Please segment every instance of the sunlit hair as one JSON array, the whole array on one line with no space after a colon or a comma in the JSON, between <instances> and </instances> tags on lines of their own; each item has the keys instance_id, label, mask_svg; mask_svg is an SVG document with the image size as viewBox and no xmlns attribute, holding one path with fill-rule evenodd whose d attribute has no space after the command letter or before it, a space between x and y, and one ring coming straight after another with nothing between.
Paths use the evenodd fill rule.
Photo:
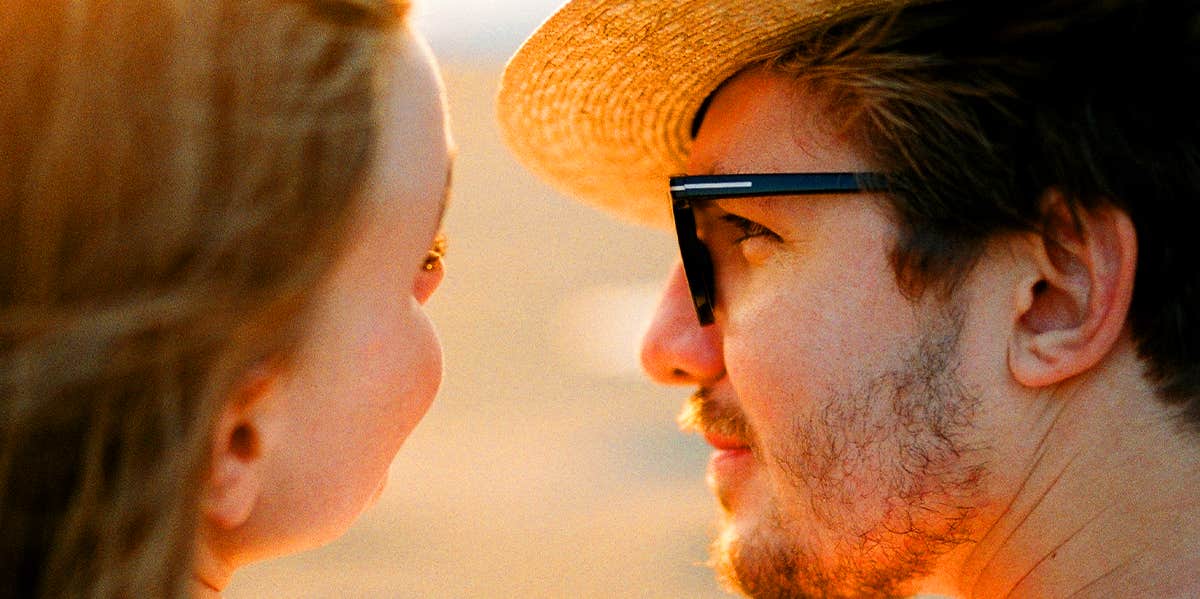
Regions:
<instances>
[{"instance_id":1,"label":"sunlit hair","mask_svg":"<svg viewBox=\"0 0 1200 599\"><path fill-rule=\"evenodd\" d=\"M1037 231L1046 221L1041 202L1047 189L1061 189L1074 210L1112 204L1128 213L1138 233L1137 279L1129 319L1137 346L1160 396L1177 407L1194 426L1200 428L1200 253L1191 219L1200 191L1200 95L1179 83L1200 76L1200 13L1194 3L1074 0L1011 0L1007 2L934 2L882 17L846 19L761 60L765 67L793 75L824 97L844 135L892 180L891 200L901 229L894 257L899 282L914 297L930 286L950 291L975 262L989 237L1008 231Z\"/></svg>"},{"instance_id":2,"label":"sunlit hair","mask_svg":"<svg viewBox=\"0 0 1200 599\"><path fill-rule=\"evenodd\" d=\"M215 417L245 374L262 361L285 364L302 332L304 311L318 282L339 254L376 140L376 98L388 38L401 26L409 4L403 0L5 0L0 9L0 594L23 597L163 597L188 595L201 495Z\"/></svg>"}]
</instances>

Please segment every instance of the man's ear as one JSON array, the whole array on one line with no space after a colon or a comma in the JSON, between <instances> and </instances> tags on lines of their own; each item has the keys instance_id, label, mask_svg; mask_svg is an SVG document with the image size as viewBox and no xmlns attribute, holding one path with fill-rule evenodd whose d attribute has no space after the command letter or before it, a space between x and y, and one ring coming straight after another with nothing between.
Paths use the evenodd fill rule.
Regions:
<instances>
[{"instance_id":1,"label":"man's ear","mask_svg":"<svg viewBox=\"0 0 1200 599\"><path fill-rule=\"evenodd\" d=\"M231 530L245 523L259 499L263 487L262 426L256 409L275 388L278 372L274 367L264 364L256 367L242 379L222 410L213 433L210 476L205 486L202 506L204 518L217 530Z\"/></svg>"},{"instance_id":2,"label":"man's ear","mask_svg":"<svg viewBox=\"0 0 1200 599\"><path fill-rule=\"evenodd\" d=\"M1017 381L1025 386L1038 387L1058 383L1086 371L1101 362L1122 334L1132 296L1137 258L1136 232L1128 215L1114 206L1104 205L1090 209L1077 208L1074 213L1059 189L1049 189L1043 198L1044 230L1033 239L1031 255L1034 267L1019 291L1018 317L1008 352L1010 370Z\"/></svg>"}]
</instances>

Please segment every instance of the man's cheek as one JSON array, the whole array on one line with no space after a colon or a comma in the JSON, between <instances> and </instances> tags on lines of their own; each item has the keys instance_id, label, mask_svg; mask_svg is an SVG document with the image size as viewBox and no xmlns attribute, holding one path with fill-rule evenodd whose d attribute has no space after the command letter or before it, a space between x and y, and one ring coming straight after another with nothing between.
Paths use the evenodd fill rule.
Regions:
<instances>
[{"instance_id":1,"label":"man's cheek","mask_svg":"<svg viewBox=\"0 0 1200 599\"><path fill-rule=\"evenodd\" d=\"M780 429L805 414L807 400L802 392L804 386L803 366L788 360L787 356L773 355L769 347L756 351L741 352L737 351L727 352L726 366L728 376L737 394L739 403L757 437L762 441L777 437L781 434Z\"/></svg>"}]
</instances>

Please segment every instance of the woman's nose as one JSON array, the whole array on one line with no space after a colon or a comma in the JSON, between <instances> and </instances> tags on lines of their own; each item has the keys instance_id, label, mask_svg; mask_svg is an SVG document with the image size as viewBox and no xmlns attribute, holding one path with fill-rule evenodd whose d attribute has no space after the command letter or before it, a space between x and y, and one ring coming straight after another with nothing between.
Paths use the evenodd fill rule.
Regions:
<instances>
[{"instance_id":1,"label":"woman's nose","mask_svg":"<svg viewBox=\"0 0 1200 599\"><path fill-rule=\"evenodd\" d=\"M721 378L724 372L722 341L718 324L702 327L699 322L681 264L676 264L672 270L641 348L642 366L655 381L665 384L710 384Z\"/></svg>"}]
</instances>

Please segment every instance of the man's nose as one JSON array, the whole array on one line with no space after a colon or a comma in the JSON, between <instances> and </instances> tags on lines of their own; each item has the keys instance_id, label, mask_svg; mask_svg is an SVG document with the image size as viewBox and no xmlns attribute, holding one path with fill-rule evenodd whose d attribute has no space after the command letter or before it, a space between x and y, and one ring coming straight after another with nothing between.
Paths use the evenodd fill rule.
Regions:
<instances>
[{"instance_id":1,"label":"man's nose","mask_svg":"<svg viewBox=\"0 0 1200 599\"><path fill-rule=\"evenodd\" d=\"M693 384L707 385L718 381L724 374L723 356L719 325L702 327L699 323L682 267L678 262L671 272L650 326L643 340L641 354L643 367L653 379L661 383L682 385Z\"/></svg>"}]
</instances>

